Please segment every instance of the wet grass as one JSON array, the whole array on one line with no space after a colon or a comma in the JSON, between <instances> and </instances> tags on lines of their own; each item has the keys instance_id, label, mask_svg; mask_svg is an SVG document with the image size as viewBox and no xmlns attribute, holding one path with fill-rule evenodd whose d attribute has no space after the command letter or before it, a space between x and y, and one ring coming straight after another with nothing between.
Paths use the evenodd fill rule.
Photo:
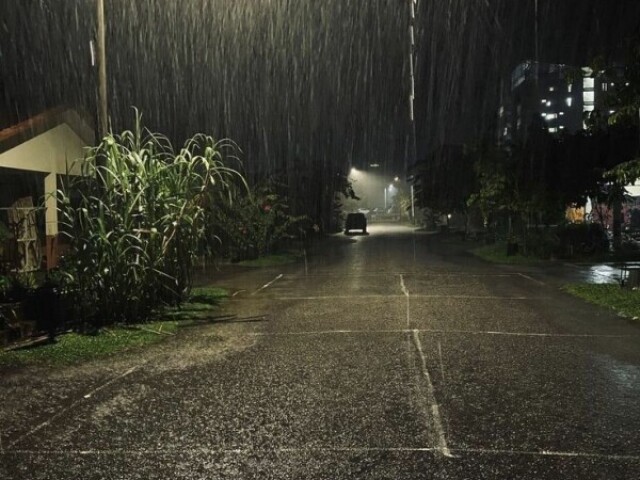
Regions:
<instances>
[{"instance_id":1,"label":"wet grass","mask_svg":"<svg viewBox=\"0 0 640 480\"><path fill-rule=\"evenodd\" d=\"M60 366L80 363L153 345L174 335L180 327L213 318L217 313L217 308L229 295L228 290L218 287L207 286L194 288L189 301L178 307L166 309L158 315L159 319L153 322L101 329L97 334L88 335L86 334L70 333L58 336L55 343L35 346L17 350L0 352L0 366L13 366L17 367L33 365L50 366Z\"/></svg>"},{"instance_id":2,"label":"wet grass","mask_svg":"<svg viewBox=\"0 0 640 480\"><path fill-rule=\"evenodd\" d=\"M285 265L294 263L298 261L300 257L297 255L290 253L280 253L278 254L274 254L261 257L251 260L247 260L239 262L238 265L250 267L269 267Z\"/></svg>"},{"instance_id":3,"label":"wet grass","mask_svg":"<svg viewBox=\"0 0 640 480\"><path fill-rule=\"evenodd\" d=\"M209 286L197 287L192 290L189 303L196 303L216 306L222 303L225 299L229 297L229 291L221 287Z\"/></svg>"},{"instance_id":4,"label":"wet grass","mask_svg":"<svg viewBox=\"0 0 640 480\"><path fill-rule=\"evenodd\" d=\"M70 333L58 336L55 343L43 345L0 353L0 365L5 366L9 365L14 366L40 365L51 366L75 364L139 348L156 343L176 333L179 324L175 321L159 321L145 324L126 327L115 327L101 330L96 334L90 335L74 333Z\"/></svg>"},{"instance_id":5,"label":"wet grass","mask_svg":"<svg viewBox=\"0 0 640 480\"><path fill-rule=\"evenodd\" d=\"M533 257L529 257L519 254L508 256L506 243L502 242L496 242L496 244L486 245L470 250L471 253L484 260L493 263L515 265L539 265L543 260Z\"/></svg>"},{"instance_id":6,"label":"wet grass","mask_svg":"<svg viewBox=\"0 0 640 480\"><path fill-rule=\"evenodd\" d=\"M564 286L563 289L568 292L593 304L613 309L626 317L632 318L636 321L640 316L640 291L622 288L617 284L594 284L578 283Z\"/></svg>"}]
</instances>

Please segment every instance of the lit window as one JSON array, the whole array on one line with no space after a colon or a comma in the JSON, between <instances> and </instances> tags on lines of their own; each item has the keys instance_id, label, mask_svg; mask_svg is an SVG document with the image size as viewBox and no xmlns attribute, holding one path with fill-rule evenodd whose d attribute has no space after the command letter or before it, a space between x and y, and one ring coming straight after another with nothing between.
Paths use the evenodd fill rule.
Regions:
<instances>
[{"instance_id":1,"label":"lit window","mask_svg":"<svg viewBox=\"0 0 640 480\"><path fill-rule=\"evenodd\" d=\"M567 90L570 94L572 91L572 84L568 84L567 89Z\"/></svg>"},{"instance_id":2,"label":"lit window","mask_svg":"<svg viewBox=\"0 0 640 480\"><path fill-rule=\"evenodd\" d=\"M602 83L602 91L606 91L605 92L607 91L607 87L608 87L607 83Z\"/></svg>"},{"instance_id":3,"label":"lit window","mask_svg":"<svg viewBox=\"0 0 640 480\"><path fill-rule=\"evenodd\" d=\"M547 121L549 121L557 119L558 115L554 113L549 113L551 114L547 114L545 118L546 118Z\"/></svg>"},{"instance_id":4,"label":"lit window","mask_svg":"<svg viewBox=\"0 0 640 480\"><path fill-rule=\"evenodd\" d=\"M550 86L552 87L549 87L549 92L553 92L555 91L555 87L554 86Z\"/></svg>"},{"instance_id":5,"label":"lit window","mask_svg":"<svg viewBox=\"0 0 640 480\"><path fill-rule=\"evenodd\" d=\"M547 130L551 133L555 133L559 130L555 127L551 127Z\"/></svg>"},{"instance_id":6,"label":"lit window","mask_svg":"<svg viewBox=\"0 0 640 480\"><path fill-rule=\"evenodd\" d=\"M613 115L615 112L615 110L610 110L609 113L611 115Z\"/></svg>"},{"instance_id":7,"label":"lit window","mask_svg":"<svg viewBox=\"0 0 640 480\"><path fill-rule=\"evenodd\" d=\"M546 106L549 107L553 104L552 103L550 100L546 102Z\"/></svg>"},{"instance_id":8,"label":"lit window","mask_svg":"<svg viewBox=\"0 0 640 480\"><path fill-rule=\"evenodd\" d=\"M589 112L594 111L594 105L589 105L585 104L583 107L583 112Z\"/></svg>"},{"instance_id":9,"label":"lit window","mask_svg":"<svg viewBox=\"0 0 640 480\"><path fill-rule=\"evenodd\" d=\"M566 113L563 112L559 112L559 115L562 116Z\"/></svg>"},{"instance_id":10,"label":"lit window","mask_svg":"<svg viewBox=\"0 0 640 480\"><path fill-rule=\"evenodd\" d=\"M565 128L565 126L563 125L559 125L559 127L557 127L561 130L564 130Z\"/></svg>"},{"instance_id":11,"label":"lit window","mask_svg":"<svg viewBox=\"0 0 640 480\"><path fill-rule=\"evenodd\" d=\"M568 97L567 96L566 101L567 106L571 107L572 105L572 97Z\"/></svg>"},{"instance_id":12,"label":"lit window","mask_svg":"<svg viewBox=\"0 0 640 480\"><path fill-rule=\"evenodd\" d=\"M544 118L548 117L547 116L547 113L543 113L545 112L541 113L541 117Z\"/></svg>"},{"instance_id":13,"label":"lit window","mask_svg":"<svg viewBox=\"0 0 640 480\"><path fill-rule=\"evenodd\" d=\"M583 79L583 89L586 90L593 90L594 88L595 83L593 78L588 77Z\"/></svg>"},{"instance_id":14,"label":"lit window","mask_svg":"<svg viewBox=\"0 0 640 480\"><path fill-rule=\"evenodd\" d=\"M547 99L542 99L541 102L542 104L546 104L547 103Z\"/></svg>"},{"instance_id":15,"label":"lit window","mask_svg":"<svg viewBox=\"0 0 640 480\"><path fill-rule=\"evenodd\" d=\"M583 100L585 104L590 105L594 105L595 95L593 91L586 91L584 92L583 93Z\"/></svg>"}]
</instances>

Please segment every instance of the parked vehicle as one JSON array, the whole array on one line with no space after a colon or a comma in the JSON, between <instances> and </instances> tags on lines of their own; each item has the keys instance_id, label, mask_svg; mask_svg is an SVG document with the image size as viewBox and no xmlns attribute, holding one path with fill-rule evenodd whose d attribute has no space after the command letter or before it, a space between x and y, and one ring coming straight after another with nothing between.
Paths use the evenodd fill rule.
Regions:
<instances>
[{"instance_id":1,"label":"parked vehicle","mask_svg":"<svg viewBox=\"0 0 640 480\"><path fill-rule=\"evenodd\" d=\"M345 223L345 228L344 233L348 235L351 230L362 230L363 235L367 233L367 221L366 216L362 213L348 213Z\"/></svg>"}]
</instances>

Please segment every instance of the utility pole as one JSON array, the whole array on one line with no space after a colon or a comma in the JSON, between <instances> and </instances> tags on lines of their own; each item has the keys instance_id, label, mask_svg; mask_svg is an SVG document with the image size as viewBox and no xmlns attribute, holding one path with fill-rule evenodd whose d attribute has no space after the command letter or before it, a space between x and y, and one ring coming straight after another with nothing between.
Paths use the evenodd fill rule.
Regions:
<instances>
[{"instance_id":1,"label":"utility pole","mask_svg":"<svg viewBox=\"0 0 640 480\"><path fill-rule=\"evenodd\" d=\"M98 137L95 141L99 142L106 136L108 129L107 91L106 45L105 21L104 4L104 0L96 0L97 14L97 27L96 31L98 76Z\"/></svg>"},{"instance_id":2,"label":"utility pole","mask_svg":"<svg viewBox=\"0 0 640 480\"><path fill-rule=\"evenodd\" d=\"M417 0L408 0L410 13L409 34L410 45L409 52L409 102L409 118L411 126L412 148L412 164L415 166L417 162L417 139L414 107L415 97L415 65L416 61L415 57L416 49L415 39L416 25L416 16L415 12ZM411 200L412 222L415 223L414 187L411 184ZM405 178L408 173L408 167L405 162Z\"/></svg>"}]
</instances>

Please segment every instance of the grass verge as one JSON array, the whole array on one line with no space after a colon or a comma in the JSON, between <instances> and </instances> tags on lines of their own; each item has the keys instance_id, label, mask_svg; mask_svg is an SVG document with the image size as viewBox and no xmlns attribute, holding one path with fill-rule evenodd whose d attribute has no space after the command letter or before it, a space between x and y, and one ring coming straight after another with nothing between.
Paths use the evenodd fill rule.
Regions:
<instances>
[{"instance_id":1,"label":"grass verge","mask_svg":"<svg viewBox=\"0 0 640 480\"><path fill-rule=\"evenodd\" d=\"M197 287L193 288L188 303L197 303L215 306L220 304L229 297L229 291L221 287L208 286L204 287Z\"/></svg>"},{"instance_id":2,"label":"grass verge","mask_svg":"<svg viewBox=\"0 0 640 480\"><path fill-rule=\"evenodd\" d=\"M71 333L58 336L56 343L36 346L17 350L0 352L0 366L27 366L31 365L56 366L75 364L155 344L175 334L180 326L208 319L213 316L216 307L229 297L229 292L225 289L217 287L199 287L193 289L190 300L179 307L167 309L159 314L160 320L152 322L128 326L119 326L103 329L96 335L87 335Z\"/></svg>"},{"instance_id":3,"label":"grass verge","mask_svg":"<svg viewBox=\"0 0 640 480\"><path fill-rule=\"evenodd\" d=\"M505 242L497 242L494 244L486 245L470 250L471 253L484 260L493 263L516 265L536 265L542 261L536 258L523 256L524 255L519 254L507 256L507 247Z\"/></svg>"},{"instance_id":4,"label":"grass verge","mask_svg":"<svg viewBox=\"0 0 640 480\"><path fill-rule=\"evenodd\" d=\"M564 286L563 289L568 292L593 304L610 308L627 317L636 319L640 317L640 291L622 288L617 284L592 284L578 283Z\"/></svg>"},{"instance_id":5,"label":"grass verge","mask_svg":"<svg viewBox=\"0 0 640 480\"><path fill-rule=\"evenodd\" d=\"M101 330L97 335L86 335L75 333L70 333L59 336L56 343L0 353L0 365L24 366L29 365L47 365L52 366L74 364L156 343L175 333L179 324L175 321L160 321L127 327L115 327Z\"/></svg>"},{"instance_id":6,"label":"grass verge","mask_svg":"<svg viewBox=\"0 0 640 480\"><path fill-rule=\"evenodd\" d=\"M289 253L282 253L278 254L274 254L261 257L255 259L242 261L238 263L238 265L250 267L269 267L285 265L294 263L298 261L299 256Z\"/></svg>"}]
</instances>

